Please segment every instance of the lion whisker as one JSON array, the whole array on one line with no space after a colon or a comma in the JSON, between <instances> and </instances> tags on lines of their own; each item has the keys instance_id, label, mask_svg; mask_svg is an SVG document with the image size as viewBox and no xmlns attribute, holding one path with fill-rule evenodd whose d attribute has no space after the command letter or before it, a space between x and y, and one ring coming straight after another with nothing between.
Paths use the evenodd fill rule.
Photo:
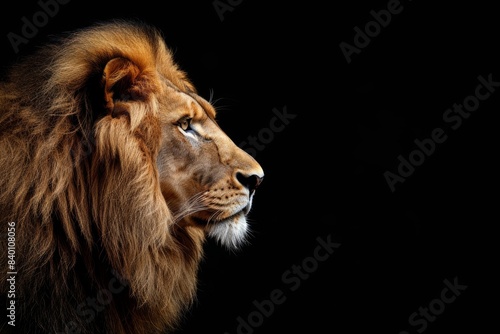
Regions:
<instances>
[{"instance_id":1,"label":"lion whisker","mask_svg":"<svg viewBox=\"0 0 500 334\"><path fill-rule=\"evenodd\" d=\"M224 211L222 210L217 210L210 216L207 222L209 225L211 222L215 222L219 220L220 220L220 215L221 217L224 213Z\"/></svg>"},{"instance_id":2,"label":"lion whisker","mask_svg":"<svg viewBox=\"0 0 500 334\"><path fill-rule=\"evenodd\" d=\"M207 207L204 203L206 196L206 192L202 192L193 196L184 203L181 207L174 215L174 224L176 224L183 219L197 212L207 209Z\"/></svg>"}]
</instances>

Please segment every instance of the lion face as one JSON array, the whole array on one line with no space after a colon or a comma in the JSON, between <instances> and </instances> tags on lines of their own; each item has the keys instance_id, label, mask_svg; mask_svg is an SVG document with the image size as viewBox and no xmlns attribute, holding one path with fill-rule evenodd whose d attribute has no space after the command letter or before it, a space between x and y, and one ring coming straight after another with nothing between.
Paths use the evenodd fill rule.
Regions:
<instances>
[{"instance_id":1,"label":"lion face","mask_svg":"<svg viewBox=\"0 0 500 334\"><path fill-rule=\"evenodd\" d=\"M167 70L148 69L142 68L138 63L118 56L106 64L103 75L103 83L106 110L108 114L100 123L108 127L120 120L127 120L130 129L136 129L140 150L150 155L150 159L156 164L160 190L169 210L173 215L173 223L180 227L194 226L202 229L225 246L236 247L245 239L248 227L246 217L251 208L254 194L264 175L262 168L250 155L235 145L233 141L224 133L215 120L216 113L214 107L207 101L198 95L188 80L178 71L176 76L169 76Z\"/></svg>"},{"instance_id":2,"label":"lion face","mask_svg":"<svg viewBox=\"0 0 500 334\"><path fill-rule=\"evenodd\" d=\"M157 163L162 193L168 205L175 214L175 219L178 224L186 224L198 226L206 230L209 236L215 237L221 243L229 247L238 245L244 240L248 225L246 217L251 208L254 194L264 175L262 168L251 156L237 146L233 142L221 129L216 122L214 108L206 100L195 94L182 92L166 84L160 102L160 116L162 127L161 143Z\"/></svg>"}]
</instances>

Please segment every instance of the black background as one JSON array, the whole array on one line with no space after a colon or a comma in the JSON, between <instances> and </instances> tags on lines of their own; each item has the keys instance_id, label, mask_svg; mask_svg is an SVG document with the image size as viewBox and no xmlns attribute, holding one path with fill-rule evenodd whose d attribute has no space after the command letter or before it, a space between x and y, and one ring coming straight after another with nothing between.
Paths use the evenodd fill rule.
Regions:
<instances>
[{"instance_id":1,"label":"black background","mask_svg":"<svg viewBox=\"0 0 500 334\"><path fill-rule=\"evenodd\" d=\"M202 96L208 99L212 90L221 126L237 144L259 134L268 141L256 156L267 174L258 191L251 216L252 236L249 244L231 253L210 240L206 246L206 255L201 267L198 301L186 315L178 333L284 333L292 331L312 333L397 333L401 331L433 333L486 333L489 327L498 328L497 276L493 269L498 266L496 226L498 222L498 118L500 86L454 131L442 120L445 111L475 93L479 75L500 83L498 11L489 2L463 2L401 1L401 13L392 15L391 20L348 64L339 46L342 41L354 45L355 26L364 29L366 23L375 20L369 11L386 9L389 1L294 2L290 1L218 1L233 4L220 18L211 1L72 1L62 6L16 54L6 35L21 32L24 16L31 20L42 7L35 1L18 1L2 8L0 22L2 64L6 65L28 52L50 35L76 29L101 20L117 18L137 18L161 28L181 67L188 72ZM397 173L399 154L406 158L417 148L413 140L429 138L434 128L443 128L448 138L392 192L383 176L386 171ZM409 325L408 317L441 296L445 279L468 287L425 328ZM341 245L305 277L295 291L283 275L295 265L310 265L319 237ZM285 300L259 321L254 303L269 299L274 289L282 290ZM267 138L275 110L296 116L280 131ZM251 330L238 329L238 317L254 322Z\"/></svg>"}]
</instances>

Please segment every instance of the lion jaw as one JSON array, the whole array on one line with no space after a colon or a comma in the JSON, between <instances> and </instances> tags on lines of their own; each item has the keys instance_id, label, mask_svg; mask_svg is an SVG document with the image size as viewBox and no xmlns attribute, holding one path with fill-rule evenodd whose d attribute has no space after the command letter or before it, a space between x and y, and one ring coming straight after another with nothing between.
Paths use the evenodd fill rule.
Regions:
<instances>
[{"instance_id":1,"label":"lion jaw","mask_svg":"<svg viewBox=\"0 0 500 334\"><path fill-rule=\"evenodd\" d=\"M229 249L236 249L245 242L249 230L248 225L245 214L242 210L240 212L232 216L221 221L219 221L214 224L208 224L206 228L208 236L213 238L222 245Z\"/></svg>"}]
</instances>

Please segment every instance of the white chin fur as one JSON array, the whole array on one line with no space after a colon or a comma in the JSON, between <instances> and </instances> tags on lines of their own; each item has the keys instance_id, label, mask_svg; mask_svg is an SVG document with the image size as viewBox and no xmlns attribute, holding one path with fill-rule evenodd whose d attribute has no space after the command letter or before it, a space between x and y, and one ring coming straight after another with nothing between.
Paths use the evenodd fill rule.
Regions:
<instances>
[{"instance_id":1,"label":"white chin fur","mask_svg":"<svg viewBox=\"0 0 500 334\"><path fill-rule=\"evenodd\" d=\"M218 222L214 224L209 224L207 227L207 231L209 236L217 240L221 244L230 249L236 249L245 242L248 230L248 224L244 215L241 214L236 217L234 217L226 221Z\"/></svg>"}]
</instances>

